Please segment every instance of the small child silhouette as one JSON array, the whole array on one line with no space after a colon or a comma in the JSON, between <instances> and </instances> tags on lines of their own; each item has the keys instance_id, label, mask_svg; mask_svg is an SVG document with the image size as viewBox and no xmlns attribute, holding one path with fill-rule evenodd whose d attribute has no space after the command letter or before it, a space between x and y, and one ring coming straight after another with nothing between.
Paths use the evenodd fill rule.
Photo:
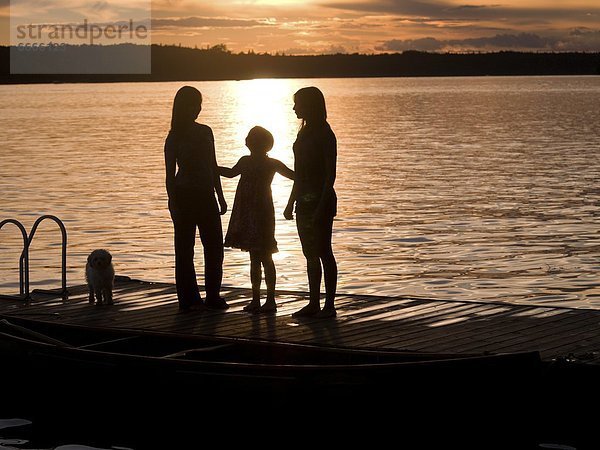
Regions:
<instances>
[{"instance_id":1,"label":"small child silhouette","mask_svg":"<svg viewBox=\"0 0 600 450\"><path fill-rule=\"evenodd\" d=\"M272 134L264 128L256 126L249 131L245 141L251 155L242 157L233 168L219 167L219 175L230 178L241 175L236 192L228 229L224 245L249 252L251 265L250 270L252 289L252 301L243 308L248 312L272 312L276 310L275 296L276 272L272 254L278 251L275 234L275 219L271 188L273 177L276 172L290 179L294 179L294 172L279 160L268 157L267 153L272 149L274 142ZM264 305L260 306L260 288L262 280L261 264L264 269L265 280L267 288L267 298Z\"/></svg>"}]
</instances>

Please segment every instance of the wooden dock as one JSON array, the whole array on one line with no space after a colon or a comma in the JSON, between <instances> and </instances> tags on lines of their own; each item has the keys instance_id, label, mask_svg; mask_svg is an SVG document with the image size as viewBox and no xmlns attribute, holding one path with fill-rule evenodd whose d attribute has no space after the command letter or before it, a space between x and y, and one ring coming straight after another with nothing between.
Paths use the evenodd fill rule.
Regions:
<instances>
[{"instance_id":1,"label":"wooden dock","mask_svg":"<svg viewBox=\"0 0 600 450\"><path fill-rule=\"evenodd\" d=\"M84 326L148 331L181 334L211 335L262 340L362 348L381 348L436 353L462 354L499 353L538 351L545 361L573 356L588 364L600 365L600 310L476 302L361 295L339 295L337 301L338 317L333 319L294 319L291 314L306 304L306 293L277 291L278 311L274 314L249 314L242 310L252 294L249 289L224 287L222 293L230 305L229 310L179 313L174 284L145 282L119 277L114 292L115 304L111 306L97 306L88 304L87 286L70 287L68 299L39 294L27 303L16 300L0 300L0 316L17 317Z\"/></svg>"}]
</instances>

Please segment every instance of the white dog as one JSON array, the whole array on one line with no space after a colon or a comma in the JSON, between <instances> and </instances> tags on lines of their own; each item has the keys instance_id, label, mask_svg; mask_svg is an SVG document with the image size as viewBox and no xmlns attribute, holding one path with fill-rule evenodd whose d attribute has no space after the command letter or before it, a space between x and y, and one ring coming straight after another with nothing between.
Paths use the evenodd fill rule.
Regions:
<instances>
[{"instance_id":1,"label":"white dog","mask_svg":"<svg viewBox=\"0 0 600 450\"><path fill-rule=\"evenodd\" d=\"M105 300L108 305L113 304L112 292L114 283L115 273L112 263L112 256L107 250L97 249L92 252L88 257L86 267L86 278L89 289L89 303L94 304L94 294L98 305L102 305Z\"/></svg>"}]
</instances>

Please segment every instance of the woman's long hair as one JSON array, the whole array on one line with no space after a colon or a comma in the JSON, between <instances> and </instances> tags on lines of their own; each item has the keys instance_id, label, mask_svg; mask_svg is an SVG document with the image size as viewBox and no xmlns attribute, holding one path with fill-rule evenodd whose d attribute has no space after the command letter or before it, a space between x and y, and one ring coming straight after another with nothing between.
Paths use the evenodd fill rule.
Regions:
<instances>
[{"instance_id":1,"label":"woman's long hair","mask_svg":"<svg viewBox=\"0 0 600 450\"><path fill-rule=\"evenodd\" d=\"M184 86L178 90L175 96L173 104L171 124L171 131L176 132L188 129L196 119L201 108L202 100L202 96L199 90L190 86Z\"/></svg>"},{"instance_id":2,"label":"woman's long hair","mask_svg":"<svg viewBox=\"0 0 600 450\"><path fill-rule=\"evenodd\" d=\"M327 120L327 113L325 99L323 93L316 87L313 86L302 88L294 94L294 101L303 105L306 109L306 114L302 121L300 131L305 127L307 123L325 123Z\"/></svg>"}]
</instances>

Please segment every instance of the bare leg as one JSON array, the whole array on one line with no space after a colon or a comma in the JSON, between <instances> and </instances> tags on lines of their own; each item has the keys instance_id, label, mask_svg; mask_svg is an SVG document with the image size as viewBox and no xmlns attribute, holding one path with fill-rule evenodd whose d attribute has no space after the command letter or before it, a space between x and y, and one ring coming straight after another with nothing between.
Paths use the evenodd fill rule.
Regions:
<instances>
[{"instance_id":1,"label":"bare leg","mask_svg":"<svg viewBox=\"0 0 600 450\"><path fill-rule=\"evenodd\" d=\"M267 286L267 298L265 304L261 308L261 312L271 312L276 310L275 296L276 276L276 271L272 256L270 253L264 253L262 256L262 264L264 269L266 286Z\"/></svg>"},{"instance_id":2,"label":"bare leg","mask_svg":"<svg viewBox=\"0 0 600 450\"><path fill-rule=\"evenodd\" d=\"M322 278L322 271L320 258L316 257L307 258L307 269L309 284L310 300L310 304L320 310L320 290Z\"/></svg>"},{"instance_id":3,"label":"bare leg","mask_svg":"<svg viewBox=\"0 0 600 450\"><path fill-rule=\"evenodd\" d=\"M323 269L325 281L326 297L324 307L319 316L322 317L336 317L336 310L334 305L336 293L338 270L336 261L332 251L331 251L321 257L323 264Z\"/></svg>"},{"instance_id":4,"label":"bare leg","mask_svg":"<svg viewBox=\"0 0 600 450\"><path fill-rule=\"evenodd\" d=\"M312 316L316 314L320 311L320 289L322 276L322 272L320 258L317 256L306 257L307 261L307 272L308 276L310 297L309 304L304 307L291 316L300 317Z\"/></svg>"},{"instance_id":5,"label":"bare leg","mask_svg":"<svg viewBox=\"0 0 600 450\"><path fill-rule=\"evenodd\" d=\"M253 312L257 310L260 306L260 288L262 280L262 276L261 263L260 253L252 251L250 251L250 275L252 287L252 299L250 303L244 307L245 311Z\"/></svg>"}]
</instances>

